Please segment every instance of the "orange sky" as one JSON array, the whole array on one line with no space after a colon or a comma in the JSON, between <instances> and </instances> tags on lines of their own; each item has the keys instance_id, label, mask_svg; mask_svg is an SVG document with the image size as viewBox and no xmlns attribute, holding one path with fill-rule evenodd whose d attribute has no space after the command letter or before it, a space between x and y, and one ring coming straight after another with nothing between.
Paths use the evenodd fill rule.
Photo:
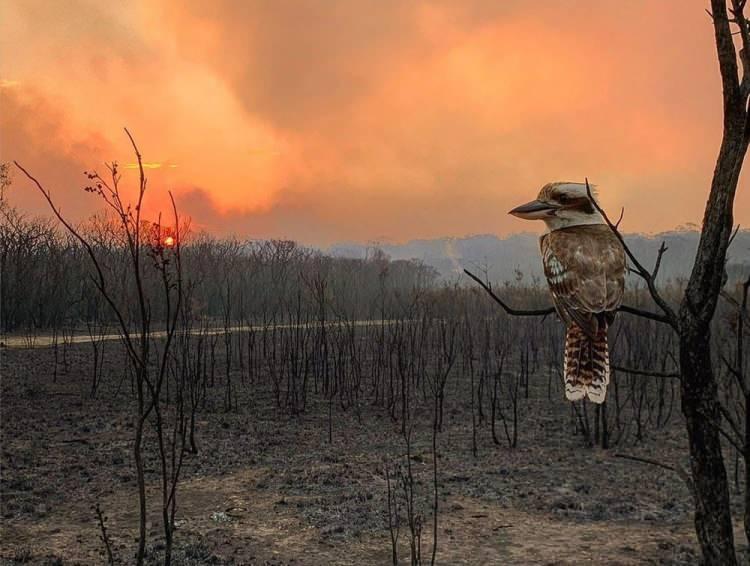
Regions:
<instances>
[{"instance_id":1,"label":"orange sky","mask_svg":"<svg viewBox=\"0 0 750 566\"><path fill-rule=\"evenodd\" d=\"M16 159L42 179L69 215L81 218L97 208L95 197L83 192L83 170L99 167L105 161L133 162L122 127L132 130L147 161L163 165L149 170L151 203L161 205L169 188L175 192L180 209L209 231L256 237L287 237L319 245L343 240L389 241L480 233L506 234L535 227L505 213L512 207L531 198L546 181L590 179L599 185L603 203L615 212L626 206L624 230L655 232L700 220L720 138L720 88L711 27L703 0L680 2L631 1L577 2L571 0L519 1L284 0L266 1L143 0L123 3L85 0L7 0L0 5L0 160ZM40 198L16 175L11 198L27 211L44 212ZM750 195L743 179L736 204L736 222L750 225Z\"/></svg>"}]
</instances>

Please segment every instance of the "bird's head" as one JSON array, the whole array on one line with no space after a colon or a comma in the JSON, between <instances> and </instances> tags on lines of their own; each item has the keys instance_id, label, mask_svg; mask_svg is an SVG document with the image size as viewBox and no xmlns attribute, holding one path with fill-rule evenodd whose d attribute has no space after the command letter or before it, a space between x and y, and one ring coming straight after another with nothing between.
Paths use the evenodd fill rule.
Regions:
<instances>
[{"instance_id":1,"label":"bird's head","mask_svg":"<svg viewBox=\"0 0 750 566\"><path fill-rule=\"evenodd\" d=\"M544 220L549 230L554 230L578 225L605 224L604 219L592 203L587 193L586 184L570 182L555 182L545 185L539 192L537 199L512 209L509 213L519 218L530 220ZM596 194L592 188L592 196L596 199Z\"/></svg>"}]
</instances>

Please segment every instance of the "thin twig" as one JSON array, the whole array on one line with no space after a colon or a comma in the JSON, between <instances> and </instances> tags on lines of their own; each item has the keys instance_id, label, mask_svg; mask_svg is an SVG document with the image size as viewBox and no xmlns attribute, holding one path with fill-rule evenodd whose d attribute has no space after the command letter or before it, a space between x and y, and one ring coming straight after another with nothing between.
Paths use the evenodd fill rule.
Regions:
<instances>
[{"instance_id":1,"label":"thin twig","mask_svg":"<svg viewBox=\"0 0 750 566\"><path fill-rule=\"evenodd\" d=\"M646 282L650 293L655 302L663 312L666 318L666 322L675 329L677 328L677 317L675 312L661 296L658 291L655 284L655 274L647 270L634 255L625 241L617 226L613 224L605 212L593 197L589 183L587 178L585 178L586 191L589 199L596 210L600 213L623 247L625 252L633 265L636 269L636 273ZM666 249L660 248L660 255L662 255ZM660 256L656 260L660 263Z\"/></svg>"},{"instance_id":2,"label":"thin twig","mask_svg":"<svg viewBox=\"0 0 750 566\"><path fill-rule=\"evenodd\" d=\"M678 372L663 372L659 371L624 367L616 365L610 366L614 370L629 374L645 376L665 378L675 378L679 379L682 375Z\"/></svg>"},{"instance_id":3,"label":"thin twig","mask_svg":"<svg viewBox=\"0 0 750 566\"><path fill-rule=\"evenodd\" d=\"M671 324L669 318L665 315L644 310L634 307L627 305L622 305L618 308L618 312L622 312L643 318L666 324Z\"/></svg>"},{"instance_id":4,"label":"thin twig","mask_svg":"<svg viewBox=\"0 0 750 566\"><path fill-rule=\"evenodd\" d=\"M624 217L624 207L621 207L621 210L620 215L616 223L615 222L615 227L618 228Z\"/></svg>"},{"instance_id":5,"label":"thin twig","mask_svg":"<svg viewBox=\"0 0 750 566\"><path fill-rule=\"evenodd\" d=\"M471 272L464 268L464 272L475 281L480 284L489 295L504 309L506 313L515 316L541 316L545 317L555 312L554 306L541 309L518 309L511 307L496 295L488 284L484 282Z\"/></svg>"},{"instance_id":6,"label":"thin twig","mask_svg":"<svg viewBox=\"0 0 750 566\"><path fill-rule=\"evenodd\" d=\"M108 564L114 565L115 563L110 540L107 532L106 525L107 517L104 517L98 503L95 506L95 511L101 533L100 537L105 547L107 555Z\"/></svg>"},{"instance_id":7,"label":"thin twig","mask_svg":"<svg viewBox=\"0 0 750 566\"><path fill-rule=\"evenodd\" d=\"M734 377L743 394L743 395L747 396L747 392L746 387L743 380L744 379L741 373L738 369L733 366L723 353L721 355L721 359L729 373Z\"/></svg>"},{"instance_id":8,"label":"thin twig","mask_svg":"<svg viewBox=\"0 0 750 566\"><path fill-rule=\"evenodd\" d=\"M679 476L684 481L692 493L693 490L693 483L689 475L685 470L678 466L674 466L657 461L652 459L620 453L616 453L615 457L629 460L647 464L662 468L673 472Z\"/></svg>"},{"instance_id":9,"label":"thin twig","mask_svg":"<svg viewBox=\"0 0 750 566\"><path fill-rule=\"evenodd\" d=\"M53 213L63 225L84 247L93 264L97 274L96 278L92 278L92 280L115 314L122 329L123 333L124 342L131 357L137 364L141 364L142 361L133 344L129 330L123 314L115 303L106 285L106 279L97 257L91 245L62 215L61 211L57 206L52 199L51 194L43 185L22 166L17 161L13 161L17 168L22 171L27 178L35 185L48 203Z\"/></svg>"},{"instance_id":10,"label":"thin twig","mask_svg":"<svg viewBox=\"0 0 750 566\"><path fill-rule=\"evenodd\" d=\"M739 426L727 408L719 402L719 410L724 419L726 420L735 436L734 439L719 426L719 430L725 437L739 452L744 453L744 449L741 444L744 436L739 430Z\"/></svg>"},{"instance_id":11,"label":"thin twig","mask_svg":"<svg viewBox=\"0 0 750 566\"><path fill-rule=\"evenodd\" d=\"M729 248L737 236L741 226L742 225L738 224L730 237L728 241L727 248Z\"/></svg>"},{"instance_id":12,"label":"thin twig","mask_svg":"<svg viewBox=\"0 0 750 566\"><path fill-rule=\"evenodd\" d=\"M665 242L663 241L660 246L658 251L657 256L653 270L651 276L655 280L658 274L661 264L662 258L664 254L668 249Z\"/></svg>"}]
</instances>

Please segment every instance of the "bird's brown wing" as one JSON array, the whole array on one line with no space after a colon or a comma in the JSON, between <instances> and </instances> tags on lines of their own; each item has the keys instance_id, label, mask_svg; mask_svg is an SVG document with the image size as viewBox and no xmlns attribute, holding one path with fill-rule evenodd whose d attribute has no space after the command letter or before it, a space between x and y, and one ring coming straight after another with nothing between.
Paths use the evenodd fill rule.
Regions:
<instances>
[{"instance_id":1,"label":"bird's brown wing","mask_svg":"<svg viewBox=\"0 0 750 566\"><path fill-rule=\"evenodd\" d=\"M567 324L575 322L590 336L595 336L598 328L598 314L613 312L620 306L624 289L625 255L621 243L606 225L585 225L556 230L542 236L540 241L544 270L557 311Z\"/></svg>"}]
</instances>

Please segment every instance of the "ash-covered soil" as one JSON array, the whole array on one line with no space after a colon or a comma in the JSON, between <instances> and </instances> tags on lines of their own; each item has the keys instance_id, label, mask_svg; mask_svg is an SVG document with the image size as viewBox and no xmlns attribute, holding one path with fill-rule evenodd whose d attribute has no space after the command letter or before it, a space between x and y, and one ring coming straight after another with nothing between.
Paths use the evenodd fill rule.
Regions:
<instances>
[{"instance_id":1,"label":"ash-covered soil","mask_svg":"<svg viewBox=\"0 0 750 566\"><path fill-rule=\"evenodd\" d=\"M470 397L467 381L457 371L448 381L443 432L438 435L439 508L437 562L441 564L694 564L699 560L692 524L692 500L683 479L665 469L616 457L619 452L687 467L687 453L678 405L665 428L647 424L643 440L636 441L631 422L616 447L606 450L586 446L558 386L547 400L547 375L532 375L530 399L521 399L518 448L493 444L487 407L478 431L478 455L473 457ZM238 368L233 376L238 409L228 412L223 409L224 388L220 370L197 422L198 455L186 455L178 494L174 564L388 564L392 560L383 462L404 462L405 446L400 424L363 395L359 405L344 410L337 401L331 405L332 439L329 443L329 402L311 391L305 413L291 416L276 408L275 397L268 383L245 383ZM1 351L2 403L2 521L0 562L10 564L106 564L94 507L97 503L108 518L107 527L117 563L133 564L138 520L136 481L132 461L133 426L131 384L118 343L106 344L104 377L95 398L90 398L91 346L83 344L70 347L67 372L61 364L54 381L52 349L5 349ZM432 542L433 466L430 402L415 421L411 450L417 509L423 514L422 557L429 562ZM152 437L145 444L150 509L148 563L161 563L163 547L156 449ZM408 527L402 522L399 533L400 562L409 562ZM741 496L732 490L739 519ZM737 540L744 539L737 519ZM734 460L727 458L730 477Z\"/></svg>"}]
</instances>

